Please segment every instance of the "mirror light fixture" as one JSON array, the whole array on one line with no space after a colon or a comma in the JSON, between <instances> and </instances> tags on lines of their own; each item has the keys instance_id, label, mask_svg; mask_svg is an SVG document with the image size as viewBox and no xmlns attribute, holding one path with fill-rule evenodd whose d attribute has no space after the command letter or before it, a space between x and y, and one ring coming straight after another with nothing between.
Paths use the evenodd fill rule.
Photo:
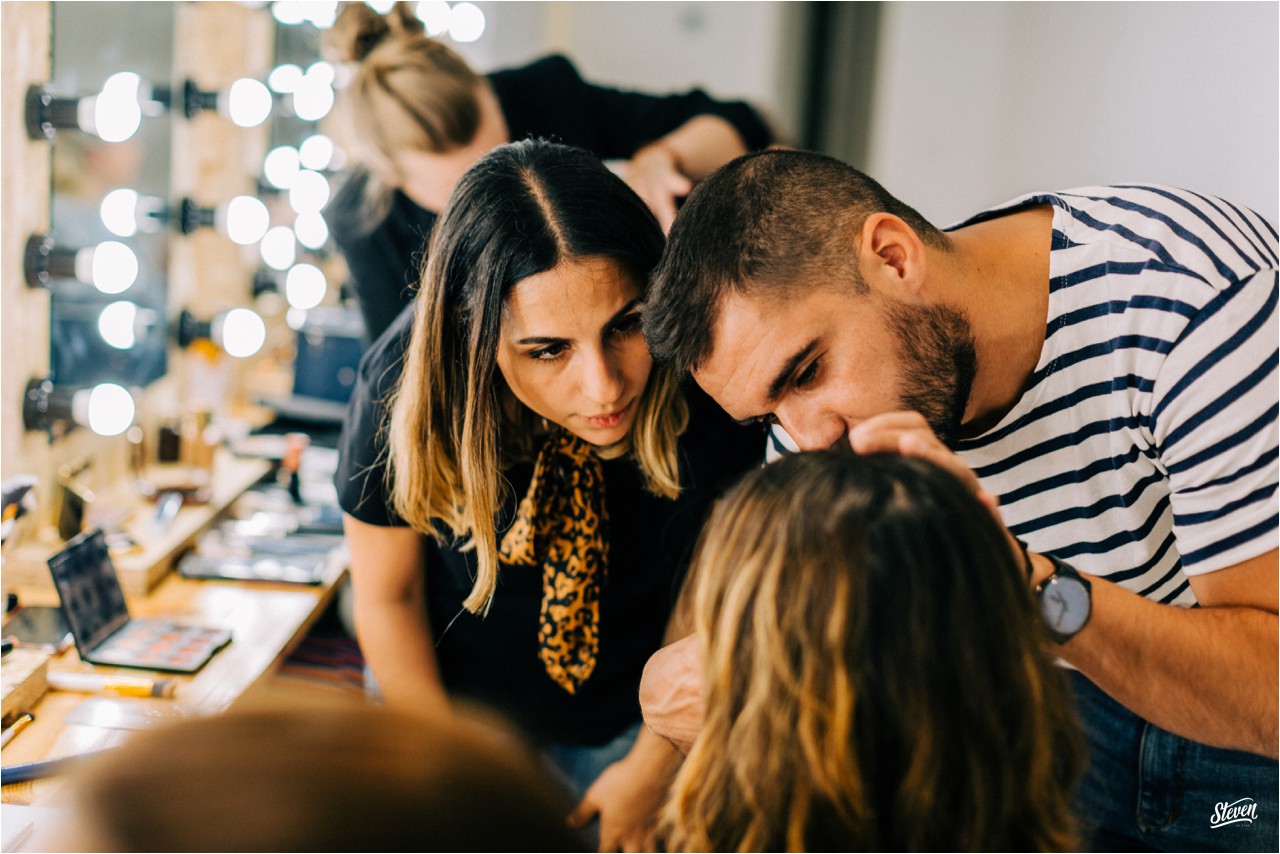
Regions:
<instances>
[{"instance_id":1,"label":"mirror light fixture","mask_svg":"<svg viewBox=\"0 0 1280 854\"><path fill-rule=\"evenodd\" d=\"M119 188L110 191L103 198L99 207L99 215L104 225L112 234L122 237L131 237L140 232L154 233L160 230L169 217L169 207L166 200L159 197L142 195L130 188Z\"/></svg>"},{"instance_id":2,"label":"mirror light fixture","mask_svg":"<svg viewBox=\"0 0 1280 854\"><path fill-rule=\"evenodd\" d=\"M24 253L24 278L29 287L50 288L54 280L75 280L92 285L104 294L118 294L128 289L137 279L139 268L137 256L128 246L117 241L105 241L89 247L75 249L58 246L50 236L35 234L28 238Z\"/></svg>"},{"instance_id":3,"label":"mirror light fixture","mask_svg":"<svg viewBox=\"0 0 1280 854\"><path fill-rule=\"evenodd\" d=\"M270 213L264 202L254 196L240 195L223 204L213 207L201 207L191 198L183 198L180 203L179 230L184 234L190 234L202 227L213 228L227 235L234 242L241 245L250 245L261 240L270 226Z\"/></svg>"},{"instance_id":4,"label":"mirror light fixture","mask_svg":"<svg viewBox=\"0 0 1280 854\"><path fill-rule=\"evenodd\" d=\"M242 245L253 244L262 239L270 224L270 214L265 204L255 196L242 195L215 207L202 206L188 196L180 200L176 219L169 203L162 198L140 195L132 189L117 189L106 194L99 208L99 213L105 227L115 235L129 237L139 232L156 232L162 224L171 223L181 234L190 234L203 227L213 228L228 235L235 242Z\"/></svg>"},{"instance_id":5,"label":"mirror light fixture","mask_svg":"<svg viewBox=\"0 0 1280 854\"><path fill-rule=\"evenodd\" d=\"M319 268L311 264L301 263L291 267L286 274L284 291L287 302L293 308L308 310L316 307L323 301L328 289L327 279Z\"/></svg>"},{"instance_id":6,"label":"mirror light fixture","mask_svg":"<svg viewBox=\"0 0 1280 854\"><path fill-rule=\"evenodd\" d=\"M106 305L99 314L97 326L100 336L110 346L119 350L129 350L137 346L138 342L147 338L159 321L159 315L155 310L139 306L131 301L119 300Z\"/></svg>"},{"instance_id":7,"label":"mirror light fixture","mask_svg":"<svg viewBox=\"0 0 1280 854\"><path fill-rule=\"evenodd\" d=\"M79 97L60 96L39 85L33 85L28 88L25 101L25 120L28 136L35 140L52 140L58 130L76 130L95 135L107 142L120 142L131 138L137 131L144 115L155 116L168 109L169 90L153 86L134 72L119 72L107 78L100 93Z\"/></svg>"},{"instance_id":8,"label":"mirror light fixture","mask_svg":"<svg viewBox=\"0 0 1280 854\"><path fill-rule=\"evenodd\" d=\"M253 78L240 78L224 91L213 91L201 90L193 80L187 79L183 85L183 113L188 119L193 118L201 111L212 111L230 118L236 125L246 128L256 127L268 119L274 110L274 97L267 85Z\"/></svg>"},{"instance_id":9,"label":"mirror light fixture","mask_svg":"<svg viewBox=\"0 0 1280 854\"><path fill-rule=\"evenodd\" d=\"M197 340L211 341L230 356L237 358L246 358L257 353L265 343L266 333L265 323L257 313L248 308L237 308L214 315L210 320L200 320L187 309L181 311L176 329L177 342L184 350Z\"/></svg>"},{"instance_id":10,"label":"mirror light fixture","mask_svg":"<svg viewBox=\"0 0 1280 854\"><path fill-rule=\"evenodd\" d=\"M27 431L45 430L52 439L60 437L76 425L87 426L97 435L114 436L124 432L132 425L137 409L132 394L116 383L101 383L91 387L70 387L57 385L47 378L31 379L26 387L23 405L23 424Z\"/></svg>"}]
</instances>

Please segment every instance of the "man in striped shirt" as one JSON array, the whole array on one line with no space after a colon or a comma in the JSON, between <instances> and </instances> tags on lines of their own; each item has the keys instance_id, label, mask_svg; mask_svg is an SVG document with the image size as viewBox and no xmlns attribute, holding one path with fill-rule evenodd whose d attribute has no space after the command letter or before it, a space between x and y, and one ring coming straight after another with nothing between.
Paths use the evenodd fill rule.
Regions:
<instances>
[{"instance_id":1,"label":"man in striped shirt","mask_svg":"<svg viewBox=\"0 0 1280 854\"><path fill-rule=\"evenodd\" d=\"M1158 186L1099 187L1023 196L941 232L857 170L817 154L774 151L741 157L697 188L678 217L646 306L645 332L655 356L688 371L734 418L779 426L803 450L850 442L857 453L888 451L928 457L964 478L1004 521L1026 562L1055 651L1070 668L1092 761L1078 798L1082 821L1097 848L1272 848L1277 842L1277 234L1254 212L1209 196ZM642 689L648 719L663 725L664 670L658 658ZM974 614L975 631L998 614Z\"/></svg>"}]
</instances>

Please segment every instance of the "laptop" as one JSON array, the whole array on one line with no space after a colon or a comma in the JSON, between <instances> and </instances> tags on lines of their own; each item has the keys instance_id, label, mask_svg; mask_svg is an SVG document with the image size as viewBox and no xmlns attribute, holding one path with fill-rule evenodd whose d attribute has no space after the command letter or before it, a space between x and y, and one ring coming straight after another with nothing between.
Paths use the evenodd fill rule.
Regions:
<instances>
[{"instance_id":1,"label":"laptop","mask_svg":"<svg viewBox=\"0 0 1280 854\"><path fill-rule=\"evenodd\" d=\"M81 660L95 664L192 674L232 639L230 630L184 625L161 619L131 619L124 596L101 529L95 529L72 538L62 550L47 561Z\"/></svg>"}]
</instances>

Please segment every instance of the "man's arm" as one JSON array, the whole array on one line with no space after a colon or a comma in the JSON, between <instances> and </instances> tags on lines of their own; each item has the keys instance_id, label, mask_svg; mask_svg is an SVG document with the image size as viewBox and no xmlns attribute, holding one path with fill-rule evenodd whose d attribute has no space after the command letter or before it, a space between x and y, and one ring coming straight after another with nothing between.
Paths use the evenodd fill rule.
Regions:
<instances>
[{"instance_id":1,"label":"man's arm","mask_svg":"<svg viewBox=\"0 0 1280 854\"><path fill-rule=\"evenodd\" d=\"M1060 655L1125 707L1164 730L1213 746L1278 757L1277 707L1280 702L1278 687L1277 550L1272 551L1227 569L1189 578L1201 608L1189 609L1157 604L1098 577L1091 577L1093 602L1090 623L1060 648ZM1043 556L1033 554L1034 586L1052 574L1052 563Z\"/></svg>"},{"instance_id":2,"label":"man's arm","mask_svg":"<svg viewBox=\"0 0 1280 854\"><path fill-rule=\"evenodd\" d=\"M362 652L378 683L380 691L390 706L414 710L447 705L446 696L441 683L426 614L421 535L412 528L371 525L344 514L344 531L349 546L354 603L355 626Z\"/></svg>"},{"instance_id":3,"label":"man's arm","mask_svg":"<svg viewBox=\"0 0 1280 854\"><path fill-rule=\"evenodd\" d=\"M1277 753L1277 707L1280 701L1277 677L1277 551L1272 551L1232 567L1189 578L1201 607L1190 609L1154 603L1102 579L1091 577L1093 602L1090 623L1057 651L1060 655L1133 712L1175 734L1203 743L1275 757ZM890 452L928 459L963 478L1000 521L994 496L982 489L973 471L932 433L919 414L899 412L869 418L851 430L850 442L857 453ZM1052 564L1044 555L1033 555L1033 587L1052 574Z\"/></svg>"}]
</instances>

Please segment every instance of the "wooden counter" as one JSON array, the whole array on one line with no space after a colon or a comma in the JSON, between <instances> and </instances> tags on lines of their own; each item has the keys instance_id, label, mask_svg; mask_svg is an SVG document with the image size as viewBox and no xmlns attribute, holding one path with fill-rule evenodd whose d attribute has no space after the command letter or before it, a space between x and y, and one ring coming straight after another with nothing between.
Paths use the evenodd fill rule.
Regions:
<instances>
[{"instance_id":1,"label":"wooden counter","mask_svg":"<svg viewBox=\"0 0 1280 854\"><path fill-rule=\"evenodd\" d=\"M341 560L334 560L323 585L312 586L189 580L171 573L149 596L129 599L131 614L137 617L163 616L184 622L229 628L234 638L195 675L170 677L141 670L84 665L72 648L50 661L49 671L68 670L174 679L179 684L173 699L148 699L49 691L31 710L36 719L3 749L4 766L95 751L116 745L141 723L219 712L271 675L324 610L347 572ZM44 804L56 800L58 777L46 780L5 786L1 796L4 802Z\"/></svg>"}]
</instances>

